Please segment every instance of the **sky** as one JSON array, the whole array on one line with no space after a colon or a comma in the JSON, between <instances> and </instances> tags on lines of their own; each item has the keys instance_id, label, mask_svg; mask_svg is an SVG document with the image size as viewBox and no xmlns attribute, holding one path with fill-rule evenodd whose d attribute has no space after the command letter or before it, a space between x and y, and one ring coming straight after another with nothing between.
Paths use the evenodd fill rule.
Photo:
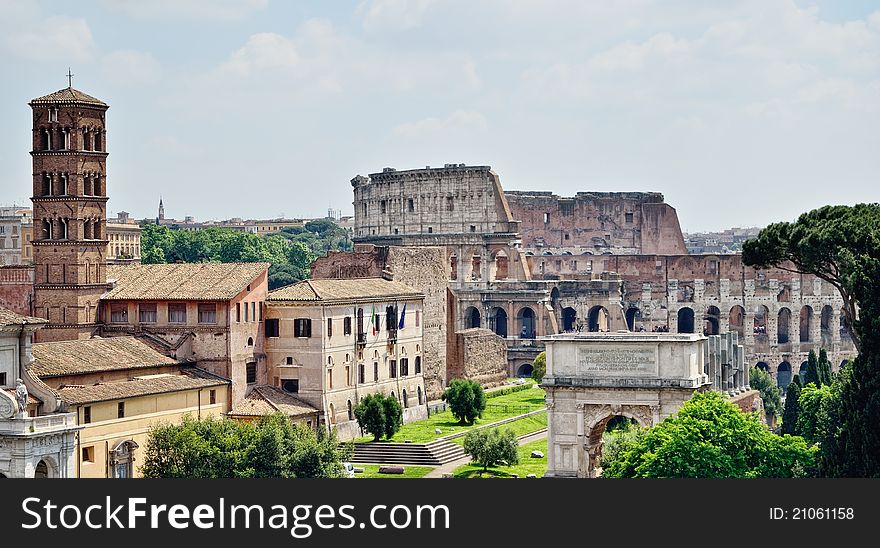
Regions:
<instances>
[{"instance_id":1,"label":"sky","mask_svg":"<svg viewBox=\"0 0 880 548\"><path fill-rule=\"evenodd\" d=\"M328 207L352 213L351 178L393 167L399 170L455 163L492 166L507 190L547 190L565 196L581 191L658 191L675 208L685 231L767 225L822 205L880 202L880 1L697 0L622 0L613 2L576 0L156 0L0 1L0 166L0 203L27 204L31 193L30 99L67 87L67 69L73 70L73 86L112 105L108 113L108 216L124 209L137 218L154 217L160 195L168 217L205 219L325 216Z\"/></svg>"}]
</instances>

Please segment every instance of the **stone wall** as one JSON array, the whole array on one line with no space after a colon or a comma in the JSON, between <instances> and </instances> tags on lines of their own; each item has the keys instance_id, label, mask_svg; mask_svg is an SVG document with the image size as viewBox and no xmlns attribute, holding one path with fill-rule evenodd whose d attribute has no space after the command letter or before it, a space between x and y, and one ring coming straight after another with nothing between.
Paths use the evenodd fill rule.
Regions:
<instances>
[{"instance_id":1,"label":"stone wall","mask_svg":"<svg viewBox=\"0 0 880 548\"><path fill-rule=\"evenodd\" d=\"M514 220L519 221L524 249L540 252L554 250L559 253L567 252L580 255L586 249L597 255L608 252L614 254L630 254L651 253L674 254L687 252L675 209L663 202L663 194L652 192L579 192L573 197L561 197L550 192L530 191L506 191L505 195Z\"/></svg>"},{"instance_id":2,"label":"stone wall","mask_svg":"<svg viewBox=\"0 0 880 548\"><path fill-rule=\"evenodd\" d=\"M33 316L34 266L1 266L0 271L0 307L6 308L18 314Z\"/></svg>"},{"instance_id":3,"label":"stone wall","mask_svg":"<svg viewBox=\"0 0 880 548\"><path fill-rule=\"evenodd\" d=\"M456 344L448 350L449 360L447 372L449 380L456 378L465 378L474 380L485 386L493 386L501 383L507 378L507 348L505 341L488 329L480 328L473 328L454 333Z\"/></svg>"}]
</instances>

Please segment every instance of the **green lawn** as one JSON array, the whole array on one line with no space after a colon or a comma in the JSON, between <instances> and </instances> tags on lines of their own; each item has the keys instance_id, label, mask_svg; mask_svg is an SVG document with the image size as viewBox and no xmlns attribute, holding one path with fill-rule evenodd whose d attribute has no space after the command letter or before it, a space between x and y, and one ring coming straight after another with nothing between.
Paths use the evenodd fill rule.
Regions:
<instances>
[{"instance_id":1,"label":"green lawn","mask_svg":"<svg viewBox=\"0 0 880 548\"><path fill-rule=\"evenodd\" d=\"M474 425L462 425L447 411L433 415L428 419L404 425L401 429L390 441L399 442L410 439L414 443L424 443L453 433L465 431L474 426L480 426L540 409L545 407L543 389L535 387L525 390L487 399L487 406L482 418L477 420ZM365 437L354 440L359 442L372 441L372 437ZM435 428L440 428L441 434L435 433Z\"/></svg>"},{"instance_id":2,"label":"green lawn","mask_svg":"<svg viewBox=\"0 0 880 548\"><path fill-rule=\"evenodd\" d=\"M433 470L433 467L404 465L405 470L403 474L380 474L378 471L381 464L354 464L355 467L364 467L364 472L355 474L355 478L421 478Z\"/></svg>"},{"instance_id":3,"label":"green lawn","mask_svg":"<svg viewBox=\"0 0 880 548\"><path fill-rule=\"evenodd\" d=\"M546 412L526 417L498 426L497 428L506 429L512 429L517 437L537 431L547 427L547 416ZM451 441L463 446L465 435L451 440Z\"/></svg>"},{"instance_id":4,"label":"green lawn","mask_svg":"<svg viewBox=\"0 0 880 548\"><path fill-rule=\"evenodd\" d=\"M548 443L547 439L542 439L520 446L519 451L520 464L509 467L504 466L495 468L491 468L481 476L481 468L472 464L463 465L454 471L454 476L462 478L493 477L509 478L512 474L516 474L521 478L525 478L527 474L534 473L537 477L541 477L545 474L547 467L547 449ZM534 450L538 450L543 452L545 456L542 458L530 458L530 453Z\"/></svg>"}]
</instances>

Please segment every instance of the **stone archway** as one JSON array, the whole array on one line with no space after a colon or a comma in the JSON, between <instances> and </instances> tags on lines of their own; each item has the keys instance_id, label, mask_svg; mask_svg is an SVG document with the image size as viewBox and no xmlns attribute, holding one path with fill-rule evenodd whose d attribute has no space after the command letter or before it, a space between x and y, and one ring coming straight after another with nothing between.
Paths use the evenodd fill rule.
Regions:
<instances>
[{"instance_id":1,"label":"stone archway","mask_svg":"<svg viewBox=\"0 0 880 548\"><path fill-rule=\"evenodd\" d=\"M533 364L529 363L521 364L517 370L517 377L524 378L531 377L533 370Z\"/></svg>"},{"instance_id":2,"label":"stone archway","mask_svg":"<svg viewBox=\"0 0 880 548\"><path fill-rule=\"evenodd\" d=\"M578 470L578 477L597 478L601 473L600 461L602 457L603 435L609 422L615 417L624 417L634 420L639 426L646 427L652 426L659 421L660 405L614 404L578 404L578 409L583 410L584 446L587 456L586 462L581 463Z\"/></svg>"}]
</instances>

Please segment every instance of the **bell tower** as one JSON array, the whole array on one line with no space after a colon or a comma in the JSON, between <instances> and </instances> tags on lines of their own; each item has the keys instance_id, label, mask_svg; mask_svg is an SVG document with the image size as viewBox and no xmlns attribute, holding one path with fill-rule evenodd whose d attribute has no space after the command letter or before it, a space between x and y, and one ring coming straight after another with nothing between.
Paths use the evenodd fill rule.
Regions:
<instances>
[{"instance_id":1,"label":"bell tower","mask_svg":"<svg viewBox=\"0 0 880 548\"><path fill-rule=\"evenodd\" d=\"M99 298L106 289L106 183L106 134L105 117L108 104L70 87L35 99L29 103L33 114L32 156L33 160L33 247L35 271L34 286L34 315L45 318L50 322L35 335L38 341L53 341L89 338L97 328Z\"/></svg>"}]
</instances>

